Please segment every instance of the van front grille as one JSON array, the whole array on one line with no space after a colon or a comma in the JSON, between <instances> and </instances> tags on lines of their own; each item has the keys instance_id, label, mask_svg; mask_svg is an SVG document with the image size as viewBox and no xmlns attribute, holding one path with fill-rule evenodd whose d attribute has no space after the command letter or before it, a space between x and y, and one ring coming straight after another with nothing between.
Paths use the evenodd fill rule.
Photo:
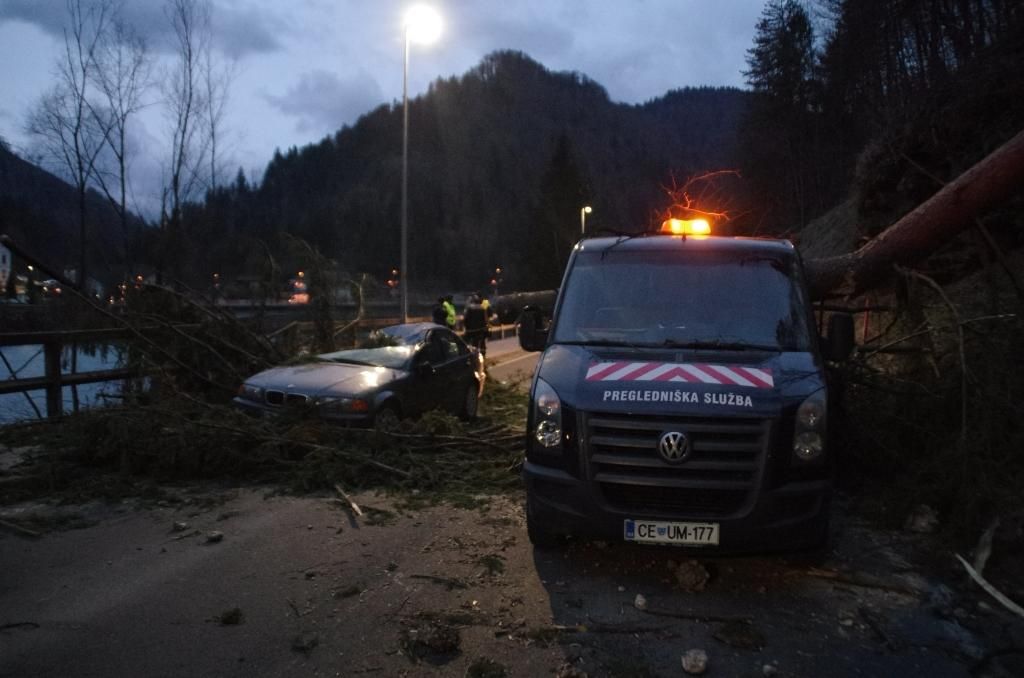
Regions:
<instances>
[{"instance_id":1,"label":"van front grille","mask_svg":"<svg viewBox=\"0 0 1024 678\"><path fill-rule=\"evenodd\" d=\"M731 515L742 509L758 485L770 431L770 419L723 417L719 418L591 413L585 416L588 473L606 502L614 509L647 513L669 513L706 517ZM689 454L683 462L669 463L661 455L657 446L663 434L675 431L686 435L690 449Z\"/></svg>"}]
</instances>

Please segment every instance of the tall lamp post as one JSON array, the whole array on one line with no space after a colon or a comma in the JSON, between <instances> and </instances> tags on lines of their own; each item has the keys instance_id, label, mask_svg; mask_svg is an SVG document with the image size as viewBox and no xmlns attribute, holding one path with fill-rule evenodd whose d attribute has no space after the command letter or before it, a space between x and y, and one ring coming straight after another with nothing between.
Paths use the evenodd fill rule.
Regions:
<instances>
[{"instance_id":1,"label":"tall lamp post","mask_svg":"<svg viewBox=\"0 0 1024 678\"><path fill-rule=\"evenodd\" d=\"M592 213L592 207L588 205L581 207L580 211L581 229L581 237L585 234L585 229L586 215Z\"/></svg>"},{"instance_id":2,"label":"tall lamp post","mask_svg":"<svg viewBox=\"0 0 1024 678\"><path fill-rule=\"evenodd\" d=\"M404 19L403 91L403 138L402 161L401 212L401 261L400 268L402 275L400 279L401 315L403 324L408 322L408 290L409 270L407 258L408 222L408 89L409 48L411 43L430 44L436 40L441 30L441 18L434 9L421 5L416 5L408 10Z\"/></svg>"}]
</instances>

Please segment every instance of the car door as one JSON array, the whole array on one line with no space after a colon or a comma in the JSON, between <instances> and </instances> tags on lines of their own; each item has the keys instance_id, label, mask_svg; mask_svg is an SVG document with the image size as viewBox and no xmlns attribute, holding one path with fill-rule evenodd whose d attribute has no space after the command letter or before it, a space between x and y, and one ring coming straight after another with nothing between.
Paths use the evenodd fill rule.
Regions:
<instances>
[{"instance_id":1,"label":"car door","mask_svg":"<svg viewBox=\"0 0 1024 678\"><path fill-rule=\"evenodd\" d=\"M472 371L466 368L470 357L460 339L449 330L435 330L432 337L437 340L441 347L442 363L436 367L445 391L443 397L444 407L447 411L458 414L461 410L464 400L466 387L469 383L466 376Z\"/></svg>"},{"instance_id":2,"label":"car door","mask_svg":"<svg viewBox=\"0 0 1024 678\"><path fill-rule=\"evenodd\" d=\"M437 369L444 364L444 352L440 341L434 339L430 333L417 351L413 359L410 380L406 394L406 408L409 414L419 414L435 408L440 404L439 399L447 392L443 382L443 374Z\"/></svg>"}]
</instances>

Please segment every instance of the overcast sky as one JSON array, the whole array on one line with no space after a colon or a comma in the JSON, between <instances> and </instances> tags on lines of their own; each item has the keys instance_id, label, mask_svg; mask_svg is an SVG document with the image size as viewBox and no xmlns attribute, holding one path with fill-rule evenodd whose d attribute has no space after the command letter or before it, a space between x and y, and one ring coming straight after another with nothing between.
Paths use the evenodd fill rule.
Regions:
<instances>
[{"instance_id":1,"label":"overcast sky","mask_svg":"<svg viewBox=\"0 0 1024 678\"><path fill-rule=\"evenodd\" d=\"M764 0L422 0L442 13L445 28L439 41L431 46L413 46L410 61L410 97L422 93L436 78L462 74L495 49L519 49L550 69L579 71L604 86L613 100L636 104L662 95L670 89L698 85L744 85L741 71ZM409 5L421 0L212 0L217 55L236 64L238 74L231 89L226 122L232 164L254 174L262 170L275 149L314 142L381 104L402 99L402 15ZM63 41L62 30L66 17L65 0L0 0L0 134L24 153L32 149L24 130L27 111L53 83L53 68ZM124 0L124 12L157 54L167 54L169 26L163 11L164 0ZM134 131L140 147L159 150L164 138L162 119L153 107ZM143 185L158 180L156 152L149 152L135 164Z\"/></svg>"}]
</instances>

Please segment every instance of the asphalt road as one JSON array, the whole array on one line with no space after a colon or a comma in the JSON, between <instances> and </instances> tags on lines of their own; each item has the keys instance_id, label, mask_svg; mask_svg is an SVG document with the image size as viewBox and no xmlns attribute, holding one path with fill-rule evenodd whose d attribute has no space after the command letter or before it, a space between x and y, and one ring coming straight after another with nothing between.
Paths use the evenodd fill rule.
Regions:
<instances>
[{"instance_id":1,"label":"asphalt road","mask_svg":"<svg viewBox=\"0 0 1024 678\"><path fill-rule=\"evenodd\" d=\"M512 337L488 342L487 362L488 366L488 375L490 379L504 382L512 380L522 382L524 387L528 387L539 357L540 353L523 351L519 346L517 338Z\"/></svg>"},{"instance_id":2,"label":"asphalt road","mask_svg":"<svg viewBox=\"0 0 1024 678\"><path fill-rule=\"evenodd\" d=\"M680 658L691 649L704 652L709 676L966 676L996 641L984 639L983 630L1005 623L1006 617L979 605L979 593L961 589L962 576L943 585L921 574L914 554L937 547L917 535L876 529L856 520L844 520L837 549L816 569L779 558L707 559L692 562L671 548L581 542L551 551L535 551L526 539L520 495L491 498L473 510L436 506L402 512L388 497L355 495L365 515L357 519L331 497L288 497L260 487L225 491L169 488L160 503L60 509L95 525L32 539L0 531L0 677L285 676L681 676Z\"/></svg>"}]
</instances>

